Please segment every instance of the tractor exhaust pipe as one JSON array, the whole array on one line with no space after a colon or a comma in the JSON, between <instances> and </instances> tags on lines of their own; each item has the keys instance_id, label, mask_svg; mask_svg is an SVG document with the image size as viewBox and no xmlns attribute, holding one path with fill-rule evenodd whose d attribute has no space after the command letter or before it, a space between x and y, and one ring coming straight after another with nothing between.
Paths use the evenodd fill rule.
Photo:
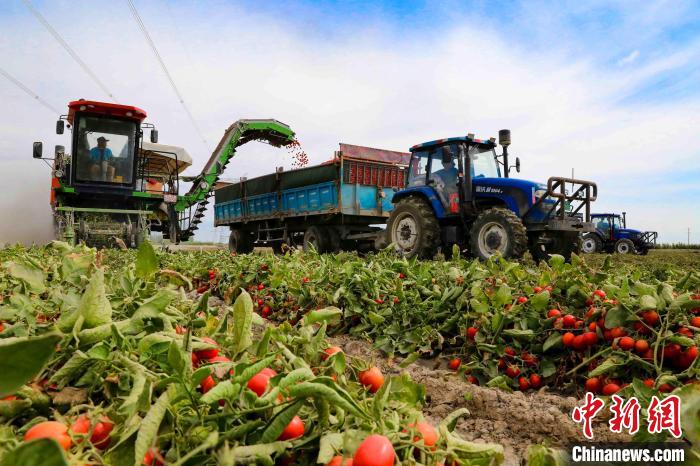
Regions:
<instances>
[{"instance_id":1,"label":"tractor exhaust pipe","mask_svg":"<svg viewBox=\"0 0 700 466\"><path fill-rule=\"evenodd\" d=\"M510 130L506 129L500 129L498 135L499 133L499 143L503 148L503 157L504 175L505 179L509 177L508 147L511 143L511 137Z\"/></svg>"}]
</instances>

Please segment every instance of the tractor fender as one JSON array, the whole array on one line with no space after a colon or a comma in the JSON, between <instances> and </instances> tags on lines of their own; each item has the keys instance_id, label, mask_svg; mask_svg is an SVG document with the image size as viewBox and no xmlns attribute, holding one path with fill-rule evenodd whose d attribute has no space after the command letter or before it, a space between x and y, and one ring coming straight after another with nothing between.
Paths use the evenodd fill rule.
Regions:
<instances>
[{"instance_id":1,"label":"tractor fender","mask_svg":"<svg viewBox=\"0 0 700 466\"><path fill-rule=\"evenodd\" d=\"M513 212L517 216L523 218L521 208L515 198L515 197L510 194L499 194L481 193L477 193L476 198L477 202L481 199L493 199L499 201L505 207Z\"/></svg>"},{"instance_id":2,"label":"tractor fender","mask_svg":"<svg viewBox=\"0 0 700 466\"><path fill-rule=\"evenodd\" d=\"M420 186L418 187L413 187L407 188L393 195L392 200L391 199L392 204L396 204L402 199L413 196L423 198L430 204L437 219L444 219L447 215L447 214L437 194L433 188L425 186Z\"/></svg>"}]
</instances>

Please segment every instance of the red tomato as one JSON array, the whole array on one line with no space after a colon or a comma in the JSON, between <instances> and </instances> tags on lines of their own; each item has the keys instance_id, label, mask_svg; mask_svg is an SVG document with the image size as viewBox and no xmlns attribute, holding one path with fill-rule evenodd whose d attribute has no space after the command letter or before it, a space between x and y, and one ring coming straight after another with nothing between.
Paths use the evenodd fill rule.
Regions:
<instances>
[{"instance_id":1,"label":"red tomato","mask_svg":"<svg viewBox=\"0 0 700 466\"><path fill-rule=\"evenodd\" d=\"M90 431L91 424L86 414L82 414L76 419L70 427L71 432L78 434L86 434Z\"/></svg>"},{"instance_id":2,"label":"red tomato","mask_svg":"<svg viewBox=\"0 0 700 466\"><path fill-rule=\"evenodd\" d=\"M526 365L532 367L536 366L538 361L537 362L537 357L536 357L526 352L521 355L521 358Z\"/></svg>"},{"instance_id":3,"label":"red tomato","mask_svg":"<svg viewBox=\"0 0 700 466\"><path fill-rule=\"evenodd\" d=\"M528 300L528 298L522 296L517 299L518 304L523 304L527 302Z\"/></svg>"},{"instance_id":4,"label":"red tomato","mask_svg":"<svg viewBox=\"0 0 700 466\"><path fill-rule=\"evenodd\" d=\"M598 341L598 336L596 332L594 331L590 331L585 333L582 335L587 346L591 346L595 345Z\"/></svg>"},{"instance_id":5,"label":"red tomato","mask_svg":"<svg viewBox=\"0 0 700 466\"><path fill-rule=\"evenodd\" d=\"M594 291L593 295L602 299L603 299L607 296L606 295L605 291L598 289Z\"/></svg>"},{"instance_id":6,"label":"red tomato","mask_svg":"<svg viewBox=\"0 0 700 466\"><path fill-rule=\"evenodd\" d=\"M582 351L586 349L587 345L586 338L582 335L579 335L575 336L572 344L573 348L578 351Z\"/></svg>"},{"instance_id":7,"label":"red tomato","mask_svg":"<svg viewBox=\"0 0 700 466\"><path fill-rule=\"evenodd\" d=\"M611 334L613 338L617 338L624 337L626 334L625 330L621 327L616 327L612 329L611 330Z\"/></svg>"},{"instance_id":8,"label":"red tomato","mask_svg":"<svg viewBox=\"0 0 700 466\"><path fill-rule=\"evenodd\" d=\"M690 325L697 328L700 328L700 316L695 316L697 317L693 317L690 321Z\"/></svg>"},{"instance_id":9,"label":"red tomato","mask_svg":"<svg viewBox=\"0 0 700 466\"><path fill-rule=\"evenodd\" d=\"M268 317L272 312L270 306L264 306L262 309L261 313L263 317Z\"/></svg>"},{"instance_id":10,"label":"red tomato","mask_svg":"<svg viewBox=\"0 0 700 466\"><path fill-rule=\"evenodd\" d=\"M559 317L561 316L561 311L557 309L550 309L547 314L548 318Z\"/></svg>"},{"instance_id":11,"label":"red tomato","mask_svg":"<svg viewBox=\"0 0 700 466\"><path fill-rule=\"evenodd\" d=\"M533 289L533 290L535 293L539 293L543 291L543 288L539 286L535 286Z\"/></svg>"},{"instance_id":12,"label":"red tomato","mask_svg":"<svg viewBox=\"0 0 700 466\"><path fill-rule=\"evenodd\" d=\"M56 421L45 421L37 424L30 428L24 435L24 441L29 441L41 438L50 438L56 440L63 449L66 450L70 449L72 442L66 425Z\"/></svg>"},{"instance_id":13,"label":"red tomato","mask_svg":"<svg viewBox=\"0 0 700 466\"><path fill-rule=\"evenodd\" d=\"M202 393L206 393L214 387L217 383L215 379L210 375L204 379L200 382L200 386Z\"/></svg>"},{"instance_id":14,"label":"red tomato","mask_svg":"<svg viewBox=\"0 0 700 466\"><path fill-rule=\"evenodd\" d=\"M321 356L322 360L326 360L333 355L337 353L342 353L342 349L340 347L336 346L332 346L324 350L324 354Z\"/></svg>"},{"instance_id":15,"label":"red tomato","mask_svg":"<svg viewBox=\"0 0 700 466\"><path fill-rule=\"evenodd\" d=\"M602 390L602 394L606 396L610 396L618 392L621 388L620 386L614 383L608 383L608 384L604 386Z\"/></svg>"},{"instance_id":16,"label":"red tomato","mask_svg":"<svg viewBox=\"0 0 700 466\"><path fill-rule=\"evenodd\" d=\"M290 440L295 439L301 437L304 433L305 427L303 422L299 416L294 416L290 422L285 428L277 440Z\"/></svg>"},{"instance_id":17,"label":"red tomato","mask_svg":"<svg viewBox=\"0 0 700 466\"><path fill-rule=\"evenodd\" d=\"M384 382L384 377L379 368L375 366L365 371L360 372L359 377L360 382L372 393L376 393L382 386Z\"/></svg>"},{"instance_id":18,"label":"red tomato","mask_svg":"<svg viewBox=\"0 0 700 466\"><path fill-rule=\"evenodd\" d=\"M257 285L257 289L259 290L263 290L265 287L266 286L262 283L261 283Z\"/></svg>"},{"instance_id":19,"label":"red tomato","mask_svg":"<svg viewBox=\"0 0 700 466\"><path fill-rule=\"evenodd\" d=\"M628 351L635 347L635 342L633 338L625 336L625 337L620 338L618 341L618 346L623 350Z\"/></svg>"},{"instance_id":20,"label":"red tomato","mask_svg":"<svg viewBox=\"0 0 700 466\"><path fill-rule=\"evenodd\" d=\"M514 378L520 375L520 370L518 367L511 365L510 364L506 370L506 375L511 378Z\"/></svg>"},{"instance_id":21,"label":"red tomato","mask_svg":"<svg viewBox=\"0 0 700 466\"><path fill-rule=\"evenodd\" d=\"M659 316L657 312L653 310L648 310L644 312L643 311L642 317L646 324L650 326L652 326L656 325L659 321Z\"/></svg>"},{"instance_id":22,"label":"red tomato","mask_svg":"<svg viewBox=\"0 0 700 466\"><path fill-rule=\"evenodd\" d=\"M258 395L258 397L262 396L266 390L269 384L269 379L272 377L268 374L264 373L261 371L250 379L247 384L247 387Z\"/></svg>"},{"instance_id":23,"label":"red tomato","mask_svg":"<svg viewBox=\"0 0 700 466\"><path fill-rule=\"evenodd\" d=\"M651 348L649 349L641 355L642 359L649 360L649 361L653 360L654 356L654 352Z\"/></svg>"},{"instance_id":24,"label":"red tomato","mask_svg":"<svg viewBox=\"0 0 700 466\"><path fill-rule=\"evenodd\" d=\"M415 429L419 435L416 435L413 440L413 441L417 443L421 441L427 447L434 447L438 439L438 435L435 430L433 426L425 422L419 422L416 424L411 423L407 426L412 429L415 427Z\"/></svg>"},{"instance_id":25,"label":"red tomato","mask_svg":"<svg viewBox=\"0 0 700 466\"><path fill-rule=\"evenodd\" d=\"M304 277L302 281L304 283L308 283L310 281L309 277Z\"/></svg>"},{"instance_id":26,"label":"red tomato","mask_svg":"<svg viewBox=\"0 0 700 466\"><path fill-rule=\"evenodd\" d=\"M574 333L568 332L562 336L562 343L563 343L565 347L572 347L575 337Z\"/></svg>"},{"instance_id":27,"label":"red tomato","mask_svg":"<svg viewBox=\"0 0 700 466\"><path fill-rule=\"evenodd\" d=\"M533 389L537 389L540 388L541 384L541 377L537 374L532 374L529 379L530 384Z\"/></svg>"},{"instance_id":28,"label":"red tomato","mask_svg":"<svg viewBox=\"0 0 700 466\"><path fill-rule=\"evenodd\" d=\"M353 466L353 459L351 458L345 458L341 456L335 456L330 462L326 463L326 465L324 466Z\"/></svg>"},{"instance_id":29,"label":"red tomato","mask_svg":"<svg viewBox=\"0 0 700 466\"><path fill-rule=\"evenodd\" d=\"M663 353L664 353L664 359L672 359L676 357L681 352L681 348L680 345L676 344L665 345Z\"/></svg>"},{"instance_id":30,"label":"red tomato","mask_svg":"<svg viewBox=\"0 0 700 466\"><path fill-rule=\"evenodd\" d=\"M597 324L595 322L591 322L588 326L589 331L592 332L596 332L597 328Z\"/></svg>"},{"instance_id":31,"label":"red tomato","mask_svg":"<svg viewBox=\"0 0 700 466\"><path fill-rule=\"evenodd\" d=\"M353 458L353 466L393 466L395 459L395 452L391 443L387 437L378 434L374 434L367 437L358 447Z\"/></svg>"},{"instance_id":32,"label":"red tomato","mask_svg":"<svg viewBox=\"0 0 700 466\"><path fill-rule=\"evenodd\" d=\"M187 329L187 328L178 324L177 326L176 324L175 330L177 334L182 335L186 333Z\"/></svg>"},{"instance_id":33,"label":"red tomato","mask_svg":"<svg viewBox=\"0 0 700 466\"><path fill-rule=\"evenodd\" d=\"M522 391L526 391L530 389L530 383L527 377L523 376L521 376L518 380L519 385L519 389Z\"/></svg>"},{"instance_id":34,"label":"red tomato","mask_svg":"<svg viewBox=\"0 0 700 466\"><path fill-rule=\"evenodd\" d=\"M563 316L563 326L566 328L571 328L575 327L576 323L576 319L572 314L568 314Z\"/></svg>"},{"instance_id":35,"label":"red tomato","mask_svg":"<svg viewBox=\"0 0 700 466\"><path fill-rule=\"evenodd\" d=\"M663 384L658 388L659 392L664 393L668 393L672 391L673 391L673 387L670 384L666 383L664 384Z\"/></svg>"},{"instance_id":36,"label":"red tomato","mask_svg":"<svg viewBox=\"0 0 700 466\"><path fill-rule=\"evenodd\" d=\"M654 388L655 384L655 382L653 379L647 378L649 379L645 379L643 382L646 386L650 388Z\"/></svg>"},{"instance_id":37,"label":"red tomato","mask_svg":"<svg viewBox=\"0 0 700 466\"><path fill-rule=\"evenodd\" d=\"M588 379L585 384L585 387L586 391L591 392L597 394L600 392L602 385L601 381L598 377L595 377Z\"/></svg>"},{"instance_id":38,"label":"red tomato","mask_svg":"<svg viewBox=\"0 0 700 466\"><path fill-rule=\"evenodd\" d=\"M143 464L150 466L164 466L164 460L160 454L160 453L155 447L151 447L146 453L143 460Z\"/></svg>"},{"instance_id":39,"label":"red tomato","mask_svg":"<svg viewBox=\"0 0 700 466\"><path fill-rule=\"evenodd\" d=\"M97 448L103 450L108 448L110 444L110 439L109 435L113 429L114 425L110 419L103 415L93 429L92 434L90 438L90 442Z\"/></svg>"},{"instance_id":40,"label":"red tomato","mask_svg":"<svg viewBox=\"0 0 700 466\"><path fill-rule=\"evenodd\" d=\"M649 350L649 345L647 341L642 339L638 340L634 343L634 349L638 354L642 354Z\"/></svg>"},{"instance_id":41,"label":"red tomato","mask_svg":"<svg viewBox=\"0 0 700 466\"><path fill-rule=\"evenodd\" d=\"M209 337L202 337L202 341L216 347L208 349L203 349L195 352L196 356L200 359L210 359L216 357L218 354L218 350L216 341Z\"/></svg>"},{"instance_id":42,"label":"red tomato","mask_svg":"<svg viewBox=\"0 0 700 466\"><path fill-rule=\"evenodd\" d=\"M515 356L516 354L515 350L509 347L504 348L504 352L507 356L511 358Z\"/></svg>"},{"instance_id":43,"label":"red tomato","mask_svg":"<svg viewBox=\"0 0 700 466\"><path fill-rule=\"evenodd\" d=\"M479 380L474 376L471 375L467 376L467 381L470 383L475 385L479 385Z\"/></svg>"},{"instance_id":44,"label":"red tomato","mask_svg":"<svg viewBox=\"0 0 700 466\"><path fill-rule=\"evenodd\" d=\"M399 273L399 276L398 274L399 279L403 279L407 277L402 273Z\"/></svg>"},{"instance_id":45,"label":"red tomato","mask_svg":"<svg viewBox=\"0 0 700 466\"><path fill-rule=\"evenodd\" d=\"M271 378L277 375L277 372L274 370L270 368L265 368L260 371L261 374L264 374L270 377Z\"/></svg>"},{"instance_id":46,"label":"red tomato","mask_svg":"<svg viewBox=\"0 0 700 466\"><path fill-rule=\"evenodd\" d=\"M468 339L473 341L478 331L479 330L475 327L469 327L467 330L467 335Z\"/></svg>"},{"instance_id":47,"label":"red tomato","mask_svg":"<svg viewBox=\"0 0 700 466\"><path fill-rule=\"evenodd\" d=\"M457 358L453 358L449 363L449 366L451 370L456 370L460 367L461 363L461 359Z\"/></svg>"}]
</instances>

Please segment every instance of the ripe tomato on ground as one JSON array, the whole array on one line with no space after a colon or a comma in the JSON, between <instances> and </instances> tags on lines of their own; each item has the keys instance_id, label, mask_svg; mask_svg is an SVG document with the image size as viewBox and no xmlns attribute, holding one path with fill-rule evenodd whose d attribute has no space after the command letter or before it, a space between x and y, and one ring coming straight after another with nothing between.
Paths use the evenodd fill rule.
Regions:
<instances>
[{"instance_id":1,"label":"ripe tomato on ground","mask_svg":"<svg viewBox=\"0 0 700 466\"><path fill-rule=\"evenodd\" d=\"M204 349L195 351L196 356L200 359L210 359L216 357L218 354L218 345L216 341L209 337L203 337L202 340L204 342L215 346L214 348Z\"/></svg>"},{"instance_id":2,"label":"ripe tomato on ground","mask_svg":"<svg viewBox=\"0 0 700 466\"><path fill-rule=\"evenodd\" d=\"M321 356L324 361L328 359L331 356L337 353L342 353L342 349L340 347L336 346L332 346L324 350L324 354Z\"/></svg>"},{"instance_id":3,"label":"ripe tomato on ground","mask_svg":"<svg viewBox=\"0 0 700 466\"><path fill-rule=\"evenodd\" d=\"M368 388L371 393L376 393L380 389L384 382L384 377L382 373L378 367L374 366L369 369L365 371L360 372L359 376L359 380L361 384Z\"/></svg>"},{"instance_id":4,"label":"ripe tomato on ground","mask_svg":"<svg viewBox=\"0 0 700 466\"><path fill-rule=\"evenodd\" d=\"M301 437L304 433L305 427L303 422L299 416L294 416L290 422L279 436L278 440L290 440L295 439Z\"/></svg>"},{"instance_id":5,"label":"ripe tomato on ground","mask_svg":"<svg viewBox=\"0 0 700 466\"><path fill-rule=\"evenodd\" d=\"M364 439L357 449L353 458L353 466L393 466L396 455L392 444L386 436L374 434Z\"/></svg>"},{"instance_id":6,"label":"ripe tomato on ground","mask_svg":"<svg viewBox=\"0 0 700 466\"><path fill-rule=\"evenodd\" d=\"M461 363L461 359L457 358L453 358L449 363L449 368L452 370L456 370L460 367Z\"/></svg>"},{"instance_id":7,"label":"ripe tomato on ground","mask_svg":"<svg viewBox=\"0 0 700 466\"><path fill-rule=\"evenodd\" d=\"M63 449L66 450L70 449L72 442L71 438L68 432L68 428L65 424L55 421L44 421L33 426L24 434L24 441L29 441L41 438L50 438L56 440Z\"/></svg>"}]
</instances>

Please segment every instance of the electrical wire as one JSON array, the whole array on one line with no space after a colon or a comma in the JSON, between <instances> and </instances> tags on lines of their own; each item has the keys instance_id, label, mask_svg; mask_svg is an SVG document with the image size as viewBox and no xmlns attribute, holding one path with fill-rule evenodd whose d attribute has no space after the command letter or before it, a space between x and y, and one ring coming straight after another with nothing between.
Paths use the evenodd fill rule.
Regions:
<instances>
[{"instance_id":1,"label":"electrical wire","mask_svg":"<svg viewBox=\"0 0 700 466\"><path fill-rule=\"evenodd\" d=\"M47 102L25 85L7 72L4 69L0 68L0 74L37 101L39 103L45 107L50 110L56 115L60 115L62 113Z\"/></svg>"},{"instance_id":2,"label":"electrical wire","mask_svg":"<svg viewBox=\"0 0 700 466\"><path fill-rule=\"evenodd\" d=\"M208 149L211 151L211 148L207 140L204 136L193 115L186 104L183 97L158 50L139 14L132 0L127 0L128 3L133 16L145 38L153 52L171 86L197 133Z\"/></svg>"},{"instance_id":3,"label":"electrical wire","mask_svg":"<svg viewBox=\"0 0 700 466\"><path fill-rule=\"evenodd\" d=\"M87 65L68 44L62 37L49 23L34 7L29 0L22 0L25 5L30 11L42 24L45 28L54 38L90 77L110 98L113 102L118 102L113 94Z\"/></svg>"}]
</instances>

